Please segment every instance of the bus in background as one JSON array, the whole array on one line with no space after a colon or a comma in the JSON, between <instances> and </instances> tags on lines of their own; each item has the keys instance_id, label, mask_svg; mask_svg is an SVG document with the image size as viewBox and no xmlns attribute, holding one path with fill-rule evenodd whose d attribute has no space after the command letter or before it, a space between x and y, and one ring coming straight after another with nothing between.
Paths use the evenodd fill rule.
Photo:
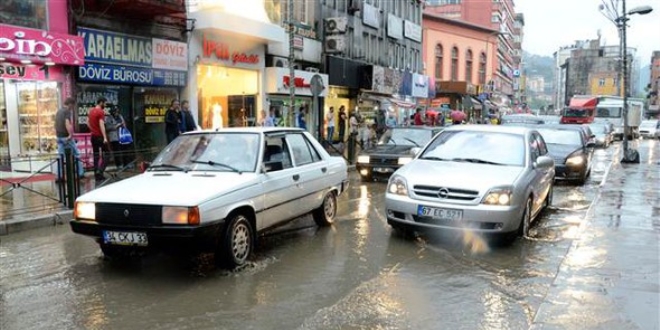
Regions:
<instances>
[{"instance_id":1,"label":"bus in background","mask_svg":"<svg viewBox=\"0 0 660 330\"><path fill-rule=\"evenodd\" d=\"M596 121L608 121L612 123L614 127L614 139L622 139L624 132L623 105L623 99L619 97L608 97L598 103L596 111ZM643 99L628 98L628 129L625 134L627 135L629 139L635 139L639 137L639 127L642 121L645 103Z\"/></svg>"},{"instance_id":2,"label":"bus in background","mask_svg":"<svg viewBox=\"0 0 660 330\"><path fill-rule=\"evenodd\" d=\"M576 95L571 98L568 106L563 109L560 119L560 124L588 124L593 122L595 116L596 108L599 102L600 98L599 96L585 95Z\"/></svg>"}]
</instances>

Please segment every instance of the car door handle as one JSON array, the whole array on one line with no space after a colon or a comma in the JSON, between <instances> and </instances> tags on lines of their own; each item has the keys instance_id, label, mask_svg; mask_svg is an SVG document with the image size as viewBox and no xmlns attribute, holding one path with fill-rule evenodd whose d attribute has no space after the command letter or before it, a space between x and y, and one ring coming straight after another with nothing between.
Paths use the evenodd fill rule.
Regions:
<instances>
[{"instance_id":1,"label":"car door handle","mask_svg":"<svg viewBox=\"0 0 660 330\"><path fill-rule=\"evenodd\" d=\"M327 169L328 168L325 167L321 168L321 171L324 173L328 172L327 171Z\"/></svg>"},{"instance_id":2,"label":"car door handle","mask_svg":"<svg viewBox=\"0 0 660 330\"><path fill-rule=\"evenodd\" d=\"M294 181L298 181L300 179L300 175L296 174L297 175L293 175L293 177L292 177Z\"/></svg>"}]
</instances>

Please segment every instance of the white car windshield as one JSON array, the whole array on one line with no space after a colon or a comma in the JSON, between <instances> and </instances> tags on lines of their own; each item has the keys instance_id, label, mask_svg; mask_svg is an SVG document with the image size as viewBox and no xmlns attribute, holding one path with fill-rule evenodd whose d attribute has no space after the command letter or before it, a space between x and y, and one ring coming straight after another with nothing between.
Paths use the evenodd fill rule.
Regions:
<instances>
[{"instance_id":1,"label":"white car windshield","mask_svg":"<svg viewBox=\"0 0 660 330\"><path fill-rule=\"evenodd\" d=\"M658 122L656 121L643 121L640 126L640 127L647 128L656 128L658 126Z\"/></svg>"},{"instance_id":2,"label":"white car windshield","mask_svg":"<svg viewBox=\"0 0 660 330\"><path fill-rule=\"evenodd\" d=\"M433 136L433 131L424 129L398 128L393 128L387 130L379 140L379 145L385 144L398 145L409 145L421 147L425 145L430 141Z\"/></svg>"},{"instance_id":3,"label":"white car windshield","mask_svg":"<svg viewBox=\"0 0 660 330\"><path fill-rule=\"evenodd\" d=\"M500 165L523 166L525 161L525 155L526 149L523 136L514 134L494 132L464 131L446 131L439 134L432 142L420 157L422 159L445 161L453 161Z\"/></svg>"},{"instance_id":4,"label":"white car windshield","mask_svg":"<svg viewBox=\"0 0 660 330\"><path fill-rule=\"evenodd\" d=\"M151 165L150 170L216 171L255 172L259 152L260 134L249 133L219 132L221 133L210 133L183 135L178 137L159 154Z\"/></svg>"},{"instance_id":5,"label":"white car windshield","mask_svg":"<svg viewBox=\"0 0 660 330\"><path fill-rule=\"evenodd\" d=\"M537 129L547 144L570 145L582 145L581 134L578 130L564 130L542 129Z\"/></svg>"}]
</instances>

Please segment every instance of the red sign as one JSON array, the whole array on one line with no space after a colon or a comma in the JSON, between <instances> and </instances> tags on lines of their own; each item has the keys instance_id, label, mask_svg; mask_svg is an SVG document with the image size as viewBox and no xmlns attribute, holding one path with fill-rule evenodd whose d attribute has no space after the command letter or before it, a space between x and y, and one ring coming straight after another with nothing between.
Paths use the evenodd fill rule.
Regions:
<instances>
[{"instance_id":1,"label":"red sign","mask_svg":"<svg viewBox=\"0 0 660 330\"><path fill-rule=\"evenodd\" d=\"M80 65L84 64L84 47L82 37L72 35L56 33L52 33L48 31L16 27L9 25L0 25L0 57L16 61L29 60L36 64L42 64L50 62L54 64L75 65Z\"/></svg>"},{"instance_id":2,"label":"red sign","mask_svg":"<svg viewBox=\"0 0 660 330\"><path fill-rule=\"evenodd\" d=\"M231 52L229 45L220 41L209 39L206 34L203 35L202 56L206 58L216 57L218 60L227 61L231 61L233 65L238 63L255 64L259 64L259 55L255 54L248 54L240 52Z\"/></svg>"},{"instance_id":3,"label":"red sign","mask_svg":"<svg viewBox=\"0 0 660 330\"><path fill-rule=\"evenodd\" d=\"M303 77L294 77L294 86L297 88L310 88L311 86L310 82L306 82ZM283 82L284 86L288 88L290 85L290 76L283 76Z\"/></svg>"}]
</instances>

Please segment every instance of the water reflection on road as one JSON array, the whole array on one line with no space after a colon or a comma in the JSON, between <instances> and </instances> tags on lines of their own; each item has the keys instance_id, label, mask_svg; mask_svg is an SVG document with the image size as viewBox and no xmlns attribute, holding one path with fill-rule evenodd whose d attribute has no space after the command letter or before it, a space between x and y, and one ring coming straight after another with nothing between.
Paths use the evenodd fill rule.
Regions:
<instances>
[{"instance_id":1,"label":"water reflection on road","mask_svg":"<svg viewBox=\"0 0 660 330\"><path fill-rule=\"evenodd\" d=\"M103 261L97 247L91 240L71 234L67 226L35 230L3 238L0 248L0 328L4 330L70 328L107 329L190 329L213 328L236 329L323 329L338 328L361 329L519 329L528 327L572 241L606 171L613 150L596 152L597 162L586 185L558 184L555 189L553 206L540 219L528 239L519 239L509 247L492 247L478 236L450 235L423 235L410 239L391 233L384 214L384 183L362 183L353 174L351 188L340 200L338 222L331 228L317 228L307 216L263 236L253 262L242 269L232 272L210 268L193 271L180 260L165 256L152 256L128 265L120 266Z\"/></svg>"}]
</instances>

